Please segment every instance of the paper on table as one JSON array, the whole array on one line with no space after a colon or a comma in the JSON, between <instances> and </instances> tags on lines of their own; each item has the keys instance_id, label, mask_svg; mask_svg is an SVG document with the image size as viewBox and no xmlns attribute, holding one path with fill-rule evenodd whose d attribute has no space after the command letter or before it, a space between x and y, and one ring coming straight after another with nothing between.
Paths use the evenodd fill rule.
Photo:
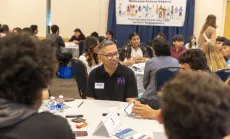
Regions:
<instances>
[{"instance_id":1,"label":"paper on table","mask_svg":"<svg viewBox=\"0 0 230 139\"><path fill-rule=\"evenodd\" d=\"M167 139L167 135L166 137L165 133L161 132L153 132L153 139Z\"/></svg>"}]
</instances>

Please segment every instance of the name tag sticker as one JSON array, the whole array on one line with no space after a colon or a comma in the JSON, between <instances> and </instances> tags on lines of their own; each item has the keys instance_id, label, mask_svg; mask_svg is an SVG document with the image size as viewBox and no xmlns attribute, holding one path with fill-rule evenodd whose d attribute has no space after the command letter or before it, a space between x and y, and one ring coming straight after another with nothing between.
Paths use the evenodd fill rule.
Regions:
<instances>
[{"instance_id":1,"label":"name tag sticker","mask_svg":"<svg viewBox=\"0 0 230 139\"><path fill-rule=\"evenodd\" d=\"M95 83L95 89L104 89L104 83Z\"/></svg>"}]
</instances>

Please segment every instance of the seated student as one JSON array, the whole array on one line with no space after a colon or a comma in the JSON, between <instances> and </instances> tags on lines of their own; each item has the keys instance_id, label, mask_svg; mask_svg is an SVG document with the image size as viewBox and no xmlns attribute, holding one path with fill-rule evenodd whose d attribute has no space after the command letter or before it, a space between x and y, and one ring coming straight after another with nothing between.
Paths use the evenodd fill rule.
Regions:
<instances>
[{"instance_id":1,"label":"seated student","mask_svg":"<svg viewBox=\"0 0 230 139\"><path fill-rule=\"evenodd\" d=\"M31 25L30 27L32 31L32 35L35 39L39 40L40 39L36 36L38 33L38 26L36 25Z\"/></svg>"},{"instance_id":2,"label":"seated student","mask_svg":"<svg viewBox=\"0 0 230 139\"><path fill-rule=\"evenodd\" d=\"M99 36L98 39L100 45L104 40L105 40L107 39L103 36Z\"/></svg>"},{"instance_id":3,"label":"seated student","mask_svg":"<svg viewBox=\"0 0 230 139\"><path fill-rule=\"evenodd\" d=\"M218 37L216 40L216 45L220 51L223 47L222 47L224 42L228 39L224 37Z\"/></svg>"},{"instance_id":4,"label":"seated student","mask_svg":"<svg viewBox=\"0 0 230 139\"><path fill-rule=\"evenodd\" d=\"M65 44L61 36L59 36L59 27L56 25L52 25L51 27L51 31L52 33L47 35L46 38L46 39L51 41L55 44L53 44L56 48L57 52L56 50L56 55L59 62L59 66L67 66L67 65L70 61L72 58L72 54L69 52L65 52L64 50Z\"/></svg>"},{"instance_id":5,"label":"seated student","mask_svg":"<svg viewBox=\"0 0 230 139\"><path fill-rule=\"evenodd\" d=\"M65 47L65 45L64 41L60 35L59 37L59 31L60 33L59 27L56 25L52 25L51 28L51 32L53 33L51 33L46 36L46 39L51 40L53 41L61 47Z\"/></svg>"},{"instance_id":6,"label":"seated student","mask_svg":"<svg viewBox=\"0 0 230 139\"><path fill-rule=\"evenodd\" d=\"M92 32L90 36L98 38L99 36L100 35L96 32Z\"/></svg>"},{"instance_id":7,"label":"seated student","mask_svg":"<svg viewBox=\"0 0 230 139\"><path fill-rule=\"evenodd\" d=\"M197 71L210 72L209 67L207 64L207 60L203 51L199 49L190 49L179 57L178 59L180 66L180 70L183 71ZM161 95L162 94L158 93L159 94L152 97L145 103L148 105L140 104L135 104L135 106L133 108L133 113L146 119L155 119L157 114L160 111L158 110L153 110L155 109L159 109L161 99ZM143 101L141 100L140 100L141 102Z\"/></svg>"},{"instance_id":8,"label":"seated student","mask_svg":"<svg viewBox=\"0 0 230 139\"><path fill-rule=\"evenodd\" d=\"M99 66L100 64L99 65L98 54L98 47L99 43L97 39L94 37L89 36L89 37L86 38L84 44L84 52L79 58L85 65L87 68L88 75L94 68L95 68Z\"/></svg>"},{"instance_id":9,"label":"seated student","mask_svg":"<svg viewBox=\"0 0 230 139\"><path fill-rule=\"evenodd\" d=\"M155 38L159 37L163 37L166 41L167 40L167 36L162 32L159 32L154 39L150 40L146 43L148 46L153 46L153 42Z\"/></svg>"},{"instance_id":10,"label":"seated student","mask_svg":"<svg viewBox=\"0 0 230 139\"><path fill-rule=\"evenodd\" d=\"M191 36L189 40L189 44L188 42L185 46L187 49L200 49L199 45L197 45L196 38L195 36Z\"/></svg>"},{"instance_id":11,"label":"seated student","mask_svg":"<svg viewBox=\"0 0 230 139\"><path fill-rule=\"evenodd\" d=\"M230 58L230 40L226 40L223 45L223 49L221 50L222 54L224 57L227 63Z\"/></svg>"},{"instance_id":12,"label":"seated student","mask_svg":"<svg viewBox=\"0 0 230 139\"><path fill-rule=\"evenodd\" d=\"M5 34L4 29L3 27L0 27L0 38L4 37L5 35L6 37L6 32Z\"/></svg>"},{"instance_id":13,"label":"seated student","mask_svg":"<svg viewBox=\"0 0 230 139\"><path fill-rule=\"evenodd\" d=\"M142 63L146 61L146 58L150 57L148 55L147 48L140 43L140 38L138 33L134 32L131 35L130 33L129 39L129 43L128 43L124 46L121 48L120 53L120 61L124 61L123 65L124 64L126 66L130 66L134 64L135 63ZM123 60L127 59L128 61L126 62Z\"/></svg>"},{"instance_id":14,"label":"seated student","mask_svg":"<svg viewBox=\"0 0 230 139\"><path fill-rule=\"evenodd\" d=\"M14 33L21 33L22 31L22 29L18 27L15 28L11 31Z\"/></svg>"},{"instance_id":15,"label":"seated student","mask_svg":"<svg viewBox=\"0 0 230 139\"><path fill-rule=\"evenodd\" d=\"M164 126L168 139L222 139L230 133L230 97L230 93L225 92L230 92L230 88L224 84L221 80L219 80L214 76L210 74L206 73L196 72L182 72L164 86L162 90L162 94L161 111L159 112L158 119Z\"/></svg>"},{"instance_id":16,"label":"seated student","mask_svg":"<svg viewBox=\"0 0 230 139\"><path fill-rule=\"evenodd\" d=\"M9 27L7 24L4 24L0 27L3 27L5 34L8 34L10 32Z\"/></svg>"},{"instance_id":17,"label":"seated student","mask_svg":"<svg viewBox=\"0 0 230 139\"><path fill-rule=\"evenodd\" d=\"M145 67L143 81L143 85L145 89L145 91L142 97L144 99L148 99L156 95L157 95L155 83L155 73L157 69L165 67L179 67L179 64L177 59L171 57L170 48L170 46L166 40L163 40L165 39L161 37L157 37L153 42L153 48L155 52L156 57L154 57L146 62Z\"/></svg>"},{"instance_id":18,"label":"seated student","mask_svg":"<svg viewBox=\"0 0 230 139\"><path fill-rule=\"evenodd\" d=\"M174 47L173 45L171 48L171 55L172 57L177 59L180 55L187 51L186 47L184 47L184 37L181 35L174 35L172 39Z\"/></svg>"},{"instance_id":19,"label":"seated student","mask_svg":"<svg viewBox=\"0 0 230 139\"><path fill-rule=\"evenodd\" d=\"M89 75L87 87L86 92L87 99L111 100L116 101L126 101L128 102L135 101L137 96L137 86L136 79L134 73L131 69L120 64L119 63L119 54L117 48L117 47L114 42L109 40L105 40L99 47L99 55L98 55L101 62L104 64L100 66L91 71Z\"/></svg>"},{"instance_id":20,"label":"seated student","mask_svg":"<svg viewBox=\"0 0 230 139\"><path fill-rule=\"evenodd\" d=\"M32 29L28 27L26 27L22 29L22 33L32 36Z\"/></svg>"},{"instance_id":21,"label":"seated student","mask_svg":"<svg viewBox=\"0 0 230 139\"><path fill-rule=\"evenodd\" d=\"M111 40L115 43L117 44L117 40L113 39L113 32L111 30L106 32L106 37L104 37L108 40Z\"/></svg>"},{"instance_id":22,"label":"seated student","mask_svg":"<svg viewBox=\"0 0 230 139\"><path fill-rule=\"evenodd\" d=\"M54 50L51 46L44 43L38 40L33 39L27 35L11 34L5 37L0 40L0 53L3 55L0 55L0 66L5 68L0 68L0 130L0 135L1 139L63 139L74 139L71 129L66 119L59 116L54 115L48 112L38 113L38 110L41 105L42 101L42 90L48 87L52 80L54 76L56 69L57 65L57 61L54 54Z\"/></svg>"},{"instance_id":23,"label":"seated student","mask_svg":"<svg viewBox=\"0 0 230 139\"><path fill-rule=\"evenodd\" d=\"M69 41L69 42L73 42L77 44L79 44L79 42L85 40L85 36L79 28L77 28L74 30L74 34Z\"/></svg>"},{"instance_id":24,"label":"seated student","mask_svg":"<svg viewBox=\"0 0 230 139\"><path fill-rule=\"evenodd\" d=\"M207 43L206 42L203 46L202 44L202 48L205 53L207 58L208 64L211 70L214 72L221 69L228 68L227 62L225 60L223 56L219 50L216 45L210 42Z\"/></svg>"}]
</instances>

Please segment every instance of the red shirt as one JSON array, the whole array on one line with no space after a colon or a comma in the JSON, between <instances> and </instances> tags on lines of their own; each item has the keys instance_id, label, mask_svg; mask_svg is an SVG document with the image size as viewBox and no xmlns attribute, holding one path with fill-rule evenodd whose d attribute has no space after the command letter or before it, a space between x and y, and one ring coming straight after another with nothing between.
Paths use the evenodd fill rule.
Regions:
<instances>
[{"instance_id":1,"label":"red shirt","mask_svg":"<svg viewBox=\"0 0 230 139\"><path fill-rule=\"evenodd\" d=\"M186 47L182 47L177 53L175 46L172 46L170 50L171 52L171 56L174 58L178 59L179 56L187 51Z\"/></svg>"}]
</instances>

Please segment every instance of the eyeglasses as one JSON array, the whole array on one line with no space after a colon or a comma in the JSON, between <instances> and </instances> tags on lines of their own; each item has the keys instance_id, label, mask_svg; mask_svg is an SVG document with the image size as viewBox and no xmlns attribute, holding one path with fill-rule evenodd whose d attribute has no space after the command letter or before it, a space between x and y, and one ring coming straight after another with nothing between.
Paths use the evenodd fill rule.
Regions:
<instances>
[{"instance_id":1,"label":"eyeglasses","mask_svg":"<svg viewBox=\"0 0 230 139\"><path fill-rule=\"evenodd\" d=\"M98 54L104 56L109 60L110 60L114 57L118 57L120 55L118 54L120 53L116 52L113 54L109 54L103 55L105 54Z\"/></svg>"}]
</instances>

